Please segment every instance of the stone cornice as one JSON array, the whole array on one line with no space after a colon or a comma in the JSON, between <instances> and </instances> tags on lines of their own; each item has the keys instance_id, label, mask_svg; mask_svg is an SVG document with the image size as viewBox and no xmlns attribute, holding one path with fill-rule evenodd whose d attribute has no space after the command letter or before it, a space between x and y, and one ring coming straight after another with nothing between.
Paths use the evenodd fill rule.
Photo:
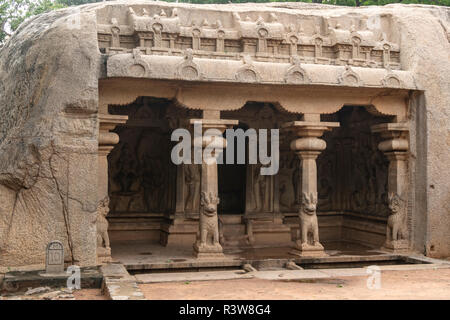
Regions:
<instances>
[{"instance_id":1,"label":"stone cornice","mask_svg":"<svg viewBox=\"0 0 450 320\"><path fill-rule=\"evenodd\" d=\"M369 68L312 64L301 63L299 59L295 59L290 63L264 62L253 61L249 56L240 57L237 54L235 60L201 58L193 58L192 52L185 51L184 55L179 57L175 56L151 55L144 54L139 50L135 50L134 53L125 53L108 56L106 78L124 78L122 77L157 79L216 82L234 82L268 84L319 85L353 87L406 89L417 90L413 75L409 71L393 70L378 68Z\"/></svg>"}]
</instances>

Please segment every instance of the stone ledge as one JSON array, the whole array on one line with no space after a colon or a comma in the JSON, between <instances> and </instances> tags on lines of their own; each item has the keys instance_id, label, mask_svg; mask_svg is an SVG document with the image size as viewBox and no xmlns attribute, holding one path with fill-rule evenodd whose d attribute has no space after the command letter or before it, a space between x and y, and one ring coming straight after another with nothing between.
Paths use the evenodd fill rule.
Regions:
<instances>
[{"instance_id":1,"label":"stone ledge","mask_svg":"<svg viewBox=\"0 0 450 320\"><path fill-rule=\"evenodd\" d=\"M104 294L112 300L143 300L145 299L143 294L140 290L136 282L136 278L130 275L126 269L122 264L108 264L102 266L101 270L104 277L102 288Z\"/></svg>"},{"instance_id":2,"label":"stone ledge","mask_svg":"<svg viewBox=\"0 0 450 320\"><path fill-rule=\"evenodd\" d=\"M29 288L44 287L50 287L54 288L65 287L67 286L67 280L70 274L63 274L59 276L47 277L39 275L44 271L39 271L23 272L17 271L6 273L3 277L3 282L1 279L2 275L0 275L0 291L3 290L13 292L22 291ZM100 272L97 268L81 268L81 288L100 288L103 278Z\"/></svg>"},{"instance_id":3,"label":"stone ledge","mask_svg":"<svg viewBox=\"0 0 450 320\"><path fill-rule=\"evenodd\" d=\"M151 66L152 72L143 76L134 74L126 67L133 64L134 59L132 53L122 53L107 57L107 78L119 78L124 77L154 79L212 82L253 83L274 85L279 84L300 86L317 85L347 87L357 87L403 89L413 90L418 89L412 73L408 71L392 70L377 68L370 68L352 67L351 70L360 80L356 83L340 80L350 69L342 66L307 64L300 64L310 82L286 83L285 76L293 65L288 63L262 62L254 62L253 67L258 73L259 77L249 81L236 78L236 75L244 65L240 61L220 60L201 58L194 59L197 68L202 77L181 79L177 74L177 66L184 61L183 57L152 55L143 55L139 58L147 65ZM394 78L398 79L397 84L393 85L385 79Z\"/></svg>"}]
</instances>

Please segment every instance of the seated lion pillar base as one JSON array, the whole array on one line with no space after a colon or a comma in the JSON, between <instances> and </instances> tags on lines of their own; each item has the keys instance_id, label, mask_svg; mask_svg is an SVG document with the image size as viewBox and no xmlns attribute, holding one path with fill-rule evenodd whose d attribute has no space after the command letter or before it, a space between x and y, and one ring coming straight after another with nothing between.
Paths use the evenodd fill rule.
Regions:
<instances>
[{"instance_id":1,"label":"seated lion pillar base","mask_svg":"<svg viewBox=\"0 0 450 320\"><path fill-rule=\"evenodd\" d=\"M100 264L112 262L111 252L111 248L110 247L104 248L106 247L97 247L97 262Z\"/></svg>"},{"instance_id":2,"label":"seated lion pillar base","mask_svg":"<svg viewBox=\"0 0 450 320\"><path fill-rule=\"evenodd\" d=\"M325 257L329 255L325 253L324 247L319 243L315 245L307 244L303 244L298 241L297 241L295 245L291 251L290 250L290 254L302 257Z\"/></svg>"},{"instance_id":3,"label":"seated lion pillar base","mask_svg":"<svg viewBox=\"0 0 450 320\"><path fill-rule=\"evenodd\" d=\"M194 244L194 254L196 258L201 259L209 259L224 258L225 256L223 252L222 246L218 245L203 245L198 242Z\"/></svg>"},{"instance_id":4,"label":"seated lion pillar base","mask_svg":"<svg viewBox=\"0 0 450 320\"><path fill-rule=\"evenodd\" d=\"M409 244L408 240L396 240L392 241L386 241L384 245L383 245L381 249L382 251L386 251L390 253L404 253L409 251Z\"/></svg>"}]
</instances>

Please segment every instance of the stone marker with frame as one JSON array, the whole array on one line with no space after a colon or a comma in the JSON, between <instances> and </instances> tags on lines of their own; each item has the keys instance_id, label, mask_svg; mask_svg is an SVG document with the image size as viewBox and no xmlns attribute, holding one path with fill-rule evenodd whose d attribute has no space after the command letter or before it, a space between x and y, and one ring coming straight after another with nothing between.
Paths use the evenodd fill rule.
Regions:
<instances>
[{"instance_id":1,"label":"stone marker with frame","mask_svg":"<svg viewBox=\"0 0 450 320\"><path fill-rule=\"evenodd\" d=\"M47 245L46 252L46 274L51 275L64 274L64 247L61 241L52 241Z\"/></svg>"}]
</instances>

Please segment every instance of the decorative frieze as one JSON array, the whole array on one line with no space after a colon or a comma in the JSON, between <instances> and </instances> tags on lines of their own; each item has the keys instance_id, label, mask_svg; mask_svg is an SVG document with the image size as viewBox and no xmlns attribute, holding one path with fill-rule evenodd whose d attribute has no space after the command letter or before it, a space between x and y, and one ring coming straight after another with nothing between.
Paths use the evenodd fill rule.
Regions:
<instances>
[{"instance_id":1,"label":"decorative frieze","mask_svg":"<svg viewBox=\"0 0 450 320\"><path fill-rule=\"evenodd\" d=\"M195 57L207 57L211 59L224 59L239 60L242 54L249 55L256 61L289 63L291 56L299 56L304 63L335 65L347 65L371 68L386 68L394 70L400 69L399 46L387 40L384 32L367 28L365 21L356 21L350 26L343 27L341 24L326 20L327 27L322 29L312 20L297 21L297 23L283 24L275 13L248 14L230 13L231 17L222 16L211 24L205 17L202 22L179 16L177 8L158 9L134 8L130 7L126 19L122 19L122 24L118 23L119 18L111 17L109 24L99 24L98 31L99 47L104 53L111 54L129 52L136 48L148 49L148 54L158 54L178 56L182 55L185 49L191 48Z\"/></svg>"}]
</instances>

